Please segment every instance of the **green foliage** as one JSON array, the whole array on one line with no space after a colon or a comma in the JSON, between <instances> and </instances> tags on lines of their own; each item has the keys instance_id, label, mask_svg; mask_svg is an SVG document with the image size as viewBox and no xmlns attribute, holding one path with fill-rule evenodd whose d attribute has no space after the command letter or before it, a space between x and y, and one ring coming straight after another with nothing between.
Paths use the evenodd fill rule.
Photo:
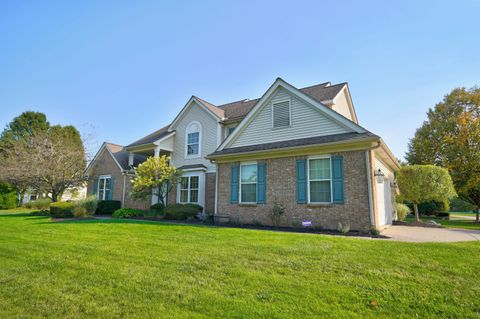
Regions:
<instances>
[{"instance_id":1,"label":"green foliage","mask_svg":"<svg viewBox=\"0 0 480 319\"><path fill-rule=\"evenodd\" d=\"M1 142L8 142L21 141L26 142L28 138L34 135L42 132L46 132L50 126L45 114L39 112L27 111L16 117L10 122L2 133L0 138Z\"/></svg>"},{"instance_id":2,"label":"green foliage","mask_svg":"<svg viewBox=\"0 0 480 319\"><path fill-rule=\"evenodd\" d=\"M463 212L472 211L476 210L476 206L460 198L456 197L457 198L453 198L450 202L450 207L452 211L458 211Z\"/></svg>"},{"instance_id":3,"label":"green foliage","mask_svg":"<svg viewBox=\"0 0 480 319\"><path fill-rule=\"evenodd\" d=\"M132 180L132 190L130 195L134 198L144 199L152 194L152 190L165 207L164 199L166 195L173 187L177 183L178 179L181 174L175 167L170 165L170 157L164 155L159 157L150 157L144 162L139 165L135 170L135 176Z\"/></svg>"},{"instance_id":4,"label":"green foliage","mask_svg":"<svg viewBox=\"0 0 480 319\"><path fill-rule=\"evenodd\" d=\"M113 218L129 218L142 216L144 215L144 211L142 210L130 208L120 208L122 209L117 209L112 215Z\"/></svg>"},{"instance_id":5,"label":"green foliage","mask_svg":"<svg viewBox=\"0 0 480 319\"><path fill-rule=\"evenodd\" d=\"M405 166L400 169L397 174L397 182L403 198L417 204L424 202L435 200L436 201L446 201L455 196L455 192L451 178L447 170L437 166L431 165L414 165L412 166Z\"/></svg>"},{"instance_id":6,"label":"green foliage","mask_svg":"<svg viewBox=\"0 0 480 319\"><path fill-rule=\"evenodd\" d=\"M279 227L281 223L281 219L285 213L285 208L282 204L278 203L274 203L274 205L270 211L268 213L268 217L271 219L273 226Z\"/></svg>"},{"instance_id":7,"label":"green foliage","mask_svg":"<svg viewBox=\"0 0 480 319\"><path fill-rule=\"evenodd\" d=\"M97 200L95 195L91 195L84 199L77 201L77 204L85 209L88 213L95 213L98 205L98 200Z\"/></svg>"},{"instance_id":8,"label":"green foliage","mask_svg":"<svg viewBox=\"0 0 480 319\"><path fill-rule=\"evenodd\" d=\"M406 205L401 203L395 203L395 210L397 215L397 219L400 221L404 221L407 215L411 213L411 212L410 208Z\"/></svg>"},{"instance_id":9,"label":"green foliage","mask_svg":"<svg viewBox=\"0 0 480 319\"><path fill-rule=\"evenodd\" d=\"M11 209L17 207L18 200L17 197L17 193L13 187L5 183L0 183L0 209Z\"/></svg>"},{"instance_id":10,"label":"green foliage","mask_svg":"<svg viewBox=\"0 0 480 319\"><path fill-rule=\"evenodd\" d=\"M74 217L74 210L76 206L74 202L56 202L50 204L50 216L57 218L69 218Z\"/></svg>"},{"instance_id":11,"label":"green foliage","mask_svg":"<svg viewBox=\"0 0 480 319\"><path fill-rule=\"evenodd\" d=\"M410 164L434 164L448 169L450 173L459 197L480 208L480 151L480 88L476 87L471 89L459 88L455 89L449 94L445 96L443 100L427 113L428 119L416 132L414 137L410 142L406 158Z\"/></svg>"},{"instance_id":12,"label":"green foliage","mask_svg":"<svg viewBox=\"0 0 480 319\"><path fill-rule=\"evenodd\" d=\"M51 199L47 198L39 198L39 199L31 201L25 204L25 207L35 209L43 210L47 210L50 208L50 204L52 203Z\"/></svg>"},{"instance_id":13,"label":"green foliage","mask_svg":"<svg viewBox=\"0 0 480 319\"><path fill-rule=\"evenodd\" d=\"M161 203L156 203L158 204L151 205L150 210L161 214L164 212L164 208L165 208L163 204Z\"/></svg>"},{"instance_id":14,"label":"green foliage","mask_svg":"<svg viewBox=\"0 0 480 319\"><path fill-rule=\"evenodd\" d=\"M96 212L98 214L112 214L117 210L121 208L121 202L117 200L100 200L102 201L98 201Z\"/></svg>"},{"instance_id":15,"label":"green foliage","mask_svg":"<svg viewBox=\"0 0 480 319\"><path fill-rule=\"evenodd\" d=\"M168 205L164 210L165 215L165 219L176 220L185 220L191 218L195 218L196 216L203 208L202 206L195 204L171 204L173 205Z\"/></svg>"}]
</instances>

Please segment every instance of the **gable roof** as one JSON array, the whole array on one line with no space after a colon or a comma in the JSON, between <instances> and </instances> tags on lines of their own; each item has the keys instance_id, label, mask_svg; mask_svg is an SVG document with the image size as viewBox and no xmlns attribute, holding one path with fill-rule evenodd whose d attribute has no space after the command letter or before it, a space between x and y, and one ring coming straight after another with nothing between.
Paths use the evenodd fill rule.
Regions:
<instances>
[{"instance_id":1,"label":"gable roof","mask_svg":"<svg viewBox=\"0 0 480 319\"><path fill-rule=\"evenodd\" d=\"M169 129L170 131L174 128L176 124L183 116L191 106L194 102L201 106L206 112L216 119L220 121L224 120L224 111L222 110L210 103L193 95L192 96L185 105L180 112L171 123Z\"/></svg>"},{"instance_id":2,"label":"gable roof","mask_svg":"<svg viewBox=\"0 0 480 319\"><path fill-rule=\"evenodd\" d=\"M168 126L163 127L160 129L144 137L143 137L136 141L126 146L126 148L137 146L141 145L150 144L166 136L172 132L169 129L170 125L166 125Z\"/></svg>"},{"instance_id":3,"label":"gable roof","mask_svg":"<svg viewBox=\"0 0 480 319\"><path fill-rule=\"evenodd\" d=\"M367 130L333 110L327 106L309 96L301 90L297 89L279 77L276 80L257 102L255 105L234 131L224 140L218 148L217 151L219 151L230 145L236 139L238 135L242 133L245 127L250 123L266 101L272 96L278 87L282 87L292 94L313 106L321 113L333 121L353 132L362 133L368 132Z\"/></svg>"},{"instance_id":4,"label":"gable roof","mask_svg":"<svg viewBox=\"0 0 480 319\"><path fill-rule=\"evenodd\" d=\"M325 82L320 84L319 84L299 89L299 90L308 95L316 101L321 103L327 101L333 100L341 91L347 84L346 82L333 85L330 84L330 82ZM249 112L256 104L261 98L257 98L252 100L246 99L225 104L217 106L225 111L225 117L228 119L241 119L246 116Z\"/></svg>"},{"instance_id":5,"label":"gable roof","mask_svg":"<svg viewBox=\"0 0 480 319\"><path fill-rule=\"evenodd\" d=\"M128 164L129 154L122 145L112 143L108 142L104 142L94 157L85 170L86 174L90 170L100 155L103 151L107 151L115 162L121 171L126 171L130 170L130 166ZM134 167L136 167L147 159L147 156L139 154L134 154Z\"/></svg>"}]
</instances>

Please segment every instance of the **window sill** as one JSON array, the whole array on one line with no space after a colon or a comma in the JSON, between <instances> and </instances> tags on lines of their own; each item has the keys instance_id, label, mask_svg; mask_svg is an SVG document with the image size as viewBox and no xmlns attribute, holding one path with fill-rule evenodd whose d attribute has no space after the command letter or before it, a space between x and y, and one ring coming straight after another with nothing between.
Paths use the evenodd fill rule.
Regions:
<instances>
[{"instance_id":1,"label":"window sill","mask_svg":"<svg viewBox=\"0 0 480 319\"><path fill-rule=\"evenodd\" d=\"M257 203L239 203L238 206L243 207L256 207L257 205Z\"/></svg>"},{"instance_id":2,"label":"window sill","mask_svg":"<svg viewBox=\"0 0 480 319\"><path fill-rule=\"evenodd\" d=\"M307 207L333 207L337 204L331 203L307 203Z\"/></svg>"}]
</instances>

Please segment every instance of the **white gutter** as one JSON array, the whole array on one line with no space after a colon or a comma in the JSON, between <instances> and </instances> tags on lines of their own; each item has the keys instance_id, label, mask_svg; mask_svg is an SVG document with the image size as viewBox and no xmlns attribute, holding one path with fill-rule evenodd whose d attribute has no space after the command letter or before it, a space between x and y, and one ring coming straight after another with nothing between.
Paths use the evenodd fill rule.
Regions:
<instances>
[{"instance_id":1,"label":"white gutter","mask_svg":"<svg viewBox=\"0 0 480 319\"><path fill-rule=\"evenodd\" d=\"M218 197L218 176L219 172L218 165L216 162L216 174L215 179L216 177L215 184L215 196L214 211L214 215L217 215L217 209L218 203L217 205Z\"/></svg>"}]
</instances>

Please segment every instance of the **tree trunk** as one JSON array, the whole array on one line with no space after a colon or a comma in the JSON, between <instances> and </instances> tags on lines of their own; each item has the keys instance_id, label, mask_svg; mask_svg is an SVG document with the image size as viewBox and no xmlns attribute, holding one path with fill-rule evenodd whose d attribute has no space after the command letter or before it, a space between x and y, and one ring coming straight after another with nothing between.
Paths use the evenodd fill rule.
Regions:
<instances>
[{"instance_id":1,"label":"tree trunk","mask_svg":"<svg viewBox=\"0 0 480 319\"><path fill-rule=\"evenodd\" d=\"M415 217L416 222L420 222L418 210L418 205L415 203L413 203L413 205Z\"/></svg>"},{"instance_id":2,"label":"tree trunk","mask_svg":"<svg viewBox=\"0 0 480 319\"><path fill-rule=\"evenodd\" d=\"M52 198L52 202L57 202L58 200L58 194L56 192L52 192L51 196Z\"/></svg>"},{"instance_id":3,"label":"tree trunk","mask_svg":"<svg viewBox=\"0 0 480 319\"><path fill-rule=\"evenodd\" d=\"M20 207L23 203L25 193L21 191L20 191L18 195L19 195L19 201L17 206Z\"/></svg>"},{"instance_id":4,"label":"tree trunk","mask_svg":"<svg viewBox=\"0 0 480 319\"><path fill-rule=\"evenodd\" d=\"M476 212L476 221L474 222L479 223L480 221L480 208L478 208Z\"/></svg>"}]
</instances>

